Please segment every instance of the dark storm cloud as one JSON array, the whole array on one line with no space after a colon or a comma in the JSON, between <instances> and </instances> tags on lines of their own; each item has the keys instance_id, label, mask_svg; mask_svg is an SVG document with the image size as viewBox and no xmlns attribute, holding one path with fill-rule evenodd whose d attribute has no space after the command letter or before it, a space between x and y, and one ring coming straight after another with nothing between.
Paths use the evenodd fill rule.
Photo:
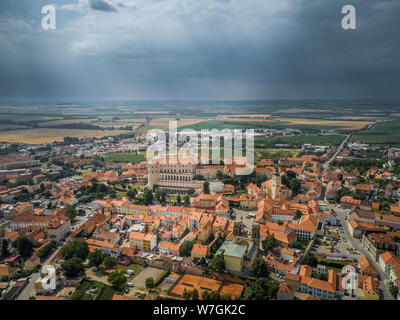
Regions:
<instances>
[{"instance_id":1,"label":"dark storm cloud","mask_svg":"<svg viewBox=\"0 0 400 320\"><path fill-rule=\"evenodd\" d=\"M205 99L319 98L398 98L400 59L399 18L400 1L345 0L228 0L115 0L99 1L94 9L92 0L63 1L57 12L57 21L61 21L54 32L46 32L40 29L40 7L36 8L36 17L31 16L33 1L26 1L30 11L0 15L0 42L0 96L16 96L23 95L150 99L154 98ZM349 3L357 9L357 30L342 30L341 25L341 8ZM106 14L108 7L120 9L111 15ZM5 0L1 8L11 8L11 2Z\"/></svg>"},{"instance_id":2,"label":"dark storm cloud","mask_svg":"<svg viewBox=\"0 0 400 320\"><path fill-rule=\"evenodd\" d=\"M96 10L113 12L117 11L116 8L111 5L105 1L103 0L90 0L90 6L91 8Z\"/></svg>"}]
</instances>

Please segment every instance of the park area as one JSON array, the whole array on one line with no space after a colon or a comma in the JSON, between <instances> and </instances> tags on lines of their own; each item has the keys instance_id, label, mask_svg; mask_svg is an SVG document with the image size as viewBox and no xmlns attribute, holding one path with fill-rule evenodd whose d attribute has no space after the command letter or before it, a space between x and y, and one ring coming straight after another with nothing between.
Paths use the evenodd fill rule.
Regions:
<instances>
[{"instance_id":1,"label":"park area","mask_svg":"<svg viewBox=\"0 0 400 320\"><path fill-rule=\"evenodd\" d=\"M85 279L87 280L83 280L69 298L69 300L112 300L113 294L119 293L111 287L101 282Z\"/></svg>"},{"instance_id":2,"label":"park area","mask_svg":"<svg viewBox=\"0 0 400 320\"><path fill-rule=\"evenodd\" d=\"M161 276L164 271L164 270L152 267L146 267L146 268L136 275L132 282L136 288L146 288L146 283L145 283L147 278L153 278L154 281Z\"/></svg>"}]
</instances>

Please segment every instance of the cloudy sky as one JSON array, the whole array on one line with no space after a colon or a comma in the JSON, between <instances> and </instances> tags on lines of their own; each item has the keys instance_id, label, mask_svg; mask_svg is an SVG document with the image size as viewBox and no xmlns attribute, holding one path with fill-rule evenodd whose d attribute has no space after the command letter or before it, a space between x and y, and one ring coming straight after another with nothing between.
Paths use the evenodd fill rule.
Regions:
<instances>
[{"instance_id":1,"label":"cloudy sky","mask_svg":"<svg viewBox=\"0 0 400 320\"><path fill-rule=\"evenodd\" d=\"M392 0L161 0L0 0L0 98L38 97L42 98L147 99L198 99L202 100L227 99L367 98L400 98L400 0ZM48 3L56 6L57 30L46 31L41 28L41 8ZM341 8L348 3L357 9L357 30L342 30L341 25Z\"/></svg>"}]
</instances>

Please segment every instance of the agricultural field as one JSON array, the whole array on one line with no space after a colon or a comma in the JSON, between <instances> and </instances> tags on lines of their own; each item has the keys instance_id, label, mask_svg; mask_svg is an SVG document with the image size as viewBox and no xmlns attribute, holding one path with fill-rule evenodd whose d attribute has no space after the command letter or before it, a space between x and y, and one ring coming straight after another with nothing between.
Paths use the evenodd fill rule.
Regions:
<instances>
[{"instance_id":1,"label":"agricultural field","mask_svg":"<svg viewBox=\"0 0 400 320\"><path fill-rule=\"evenodd\" d=\"M326 121L327 120L307 119L303 119L281 118L277 118L281 121L296 125L307 125L326 126L330 126L334 127L339 128L342 130L359 130L364 128L369 125L374 123L374 121L357 121L351 120L353 121L339 120L341 121L336 120L332 120Z\"/></svg>"},{"instance_id":2,"label":"agricultural field","mask_svg":"<svg viewBox=\"0 0 400 320\"><path fill-rule=\"evenodd\" d=\"M181 130L188 128L198 131L205 129L241 129L251 128L280 129L284 129L288 128L301 130L307 132L317 132L323 130L344 130L342 131L351 130L357 130L373 122L359 121L326 121L305 119L275 118L272 120L258 120L254 121L250 120L242 121L236 119L227 121L221 120L207 120L191 125L180 127Z\"/></svg>"},{"instance_id":3,"label":"agricultural field","mask_svg":"<svg viewBox=\"0 0 400 320\"><path fill-rule=\"evenodd\" d=\"M360 131L354 135L351 139L351 141L356 142L364 143L372 145L385 146L400 146L400 120L394 121L381 122L377 123L373 126L371 128Z\"/></svg>"},{"instance_id":4,"label":"agricultural field","mask_svg":"<svg viewBox=\"0 0 400 320\"><path fill-rule=\"evenodd\" d=\"M345 137L344 135L304 135L300 136L288 136L273 138L259 138L255 139L255 148L273 147L276 144L283 144L298 145L309 144L325 146L337 146L342 142Z\"/></svg>"},{"instance_id":5,"label":"agricultural field","mask_svg":"<svg viewBox=\"0 0 400 320\"><path fill-rule=\"evenodd\" d=\"M271 159L277 162L280 158L285 157L292 157L297 155L300 151L299 149L293 149L267 150L263 148L259 149L255 149L255 159L256 163L259 159Z\"/></svg>"},{"instance_id":6,"label":"agricultural field","mask_svg":"<svg viewBox=\"0 0 400 320\"><path fill-rule=\"evenodd\" d=\"M134 163L132 164L138 163L142 161L146 161L146 157L142 154L138 154L134 152L126 153L121 152L117 152L115 153L110 153L106 154L107 162L110 163L116 163L121 162L130 163Z\"/></svg>"},{"instance_id":7,"label":"agricultural field","mask_svg":"<svg viewBox=\"0 0 400 320\"><path fill-rule=\"evenodd\" d=\"M0 123L0 131L11 130L25 129L28 128L27 126L14 124L6 124Z\"/></svg>"},{"instance_id":8,"label":"agricultural field","mask_svg":"<svg viewBox=\"0 0 400 320\"><path fill-rule=\"evenodd\" d=\"M88 119L68 119L49 121L41 122L37 125L44 128L53 127L60 127L60 128L64 127L69 126L73 127L74 125L81 126L85 124L89 125L87 129L93 129L89 127L92 126L94 130L99 128L106 129L111 129L109 128L119 129L127 127L132 127L132 129L136 129L140 125L146 121L146 119L128 119L120 120L122 119L92 118Z\"/></svg>"},{"instance_id":9,"label":"agricultural field","mask_svg":"<svg viewBox=\"0 0 400 320\"><path fill-rule=\"evenodd\" d=\"M89 123L93 122L97 120L97 118L92 118L88 119L69 119L57 120L40 122L38 125L40 127L52 127L56 126L73 124L78 123Z\"/></svg>"},{"instance_id":10,"label":"agricultural field","mask_svg":"<svg viewBox=\"0 0 400 320\"><path fill-rule=\"evenodd\" d=\"M86 137L90 138L92 137L101 138L107 136L114 136L131 132L128 130L98 130L76 129L66 129L44 128L38 128L40 129L18 130L12 130L0 132L0 141L5 142L17 142L29 144L37 144L57 142L62 142L64 139L64 137L71 137L82 138Z\"/></svg>"},{"instance_id":11,"label":"agricultural field","mask_svg":"<svg viewBox=\"0 0 400 320\"><path fill-rule=\"evenodd\" d=\"M348 116L347 119L343 117L341 120L332 120L310 119L289 118L283 117L279 117L268 115L228 115L220 116L219 120L227 121L262 122L279 122L290 125L307 125L326 126L330 126L344 130L359 130L375 122L374 120L368 121L365 120L365 117L356 117Z\"/></svg>"},{"instance_id":12,"label":"agricultural field","mask_svg":"<svg viewBox=\"0 0 400 320\"><path fill-rule=\"evenodd\" d=\"M180 120L174 119L176 118L157 118L153 119L149 122L148 127L152 129L168 129L169 127L169 122L175 120L177 120L177 123L178 128L187 126L194 125L203 121L205 119L192 118L188 118L178 119Z\"/></svg>"}]
</instances>

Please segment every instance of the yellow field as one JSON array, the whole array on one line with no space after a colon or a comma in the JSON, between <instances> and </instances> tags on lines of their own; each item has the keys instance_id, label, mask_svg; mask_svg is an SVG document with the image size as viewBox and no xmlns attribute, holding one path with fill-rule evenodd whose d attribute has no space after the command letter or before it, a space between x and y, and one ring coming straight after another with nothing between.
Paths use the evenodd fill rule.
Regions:
<instances>
[{"instance_id":1,"label":"yellow field","mask_svg":"<svg viewBox=\"0 0 400 320\"><path fill-rule=\"evenodd\" d=\"M153 119L149 122L149 126L152 128L159 129L168 129L169 127L169 121L177 120L174 118L159 118L157 119ZM180 127L195 124L204 121L204 119L190 118L186 119L181 119L176 122L178 122L177 126Z\"/></svg>"},{"instance_id":2,"label":"yellow field","mask_svg":"<svg viewBox=\"0 0 400 320\"><path fill-rule=\"evenodd\" d=\"M43 122L39 124L40 127L51 126L58 126L67 124L84 123L89 123L106 129L113 127L117 129L127 126L132 126L133 129L137 128L139 124L146 121L144 118L140 119L135 119L113 120L100 120L97 118L93 118L89 119L71 119L59 120Z\"/></svg>"},{"instance_id":3,"label":"yellow field","mask_svg":"<svg viewBox=\"0 0 400 320\"><path fill-rule=\"evenodd\" d=\"M50 143L56 141L63 141L64 137L76 137L80 138L87 137L93 137L100 138L106 136L113 136L125 133L131 132L127 130L93 130L71 129L62 129L42 128L40 129L18 130L12 130L8 131L0 132L0 141L7 142L18 142L22 143L33 144Z\"/></svg>"},{"instance_id":4,"label":"yellow field","mask_svg":"<svg viewBox=\"0 0 400 320\"><path fill-rule=\"evenodd\" d=\"M261 121L271 117L271 115L265 114L241 114L239 115L222 115L219 117L221 121L222 120L229 120L248 121Z\"/></svg>"},{"instance_id":5,"label":"yellow field","mask_svg":"<svg viewBox=\"0 0 400 320\"><path fill-rule=\"evenodd\" d=\"M219 117L220 120L256 122L274 122L279 121L283 123L299 125L318 125L325 126L342 127L346 130L358 130L363 128L370 124L374 123L374 121L347 121L346 119L338 120L330 120L308 119L291 118L281 117L276 117L270 118L270 115L224 115Z\"/></svg>"},{"instance_id":6,"label":"yellow field","mask_svg":"<svg viewBox=\"0 0 400 320\"><path fill-rule=\"evenodd\" d=\"M281 121L288 122L289 122L293 124L299 124L299 125L303 124L312 125L333 126L339 126L344 128L342 129L351 130L357 130L361 129L370 124L375 123L372 121L356 121L334 120L329 120L307 119L301 119L281 118L276 119Z\"/></svg>"}]
</instances>

